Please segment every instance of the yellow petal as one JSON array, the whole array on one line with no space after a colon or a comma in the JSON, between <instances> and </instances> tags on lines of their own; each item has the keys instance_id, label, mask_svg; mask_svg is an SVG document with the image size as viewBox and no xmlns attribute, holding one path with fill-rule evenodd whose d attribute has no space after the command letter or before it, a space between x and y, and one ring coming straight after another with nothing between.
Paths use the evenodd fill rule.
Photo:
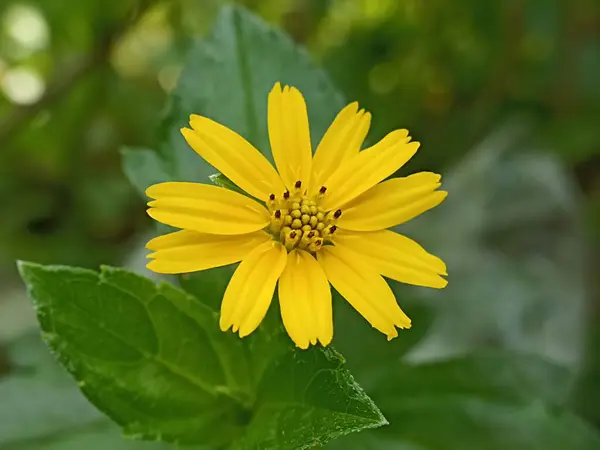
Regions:
<instances>
[{"instance_id":1,"label":"yellow petal","mask_svg":"<svg viewBox=\"0 0 600 450\"><path fill-rule=\"evenodd\" d=\"M446 266L442 260L428 252L416 242L409 238L391 231L386 230L371 232L352 232L339 230L340 232L335 235L335 246L354 252L356 258L361 258L375 270L382 275L404 283L435 288L444 288L448 282L439 275L447 275Z\"/></svg>"},{"instance_id":2,"label":"yellow petal","mask_svg":"<svg viewBox=\"0 0 600 450\"><path fill-rule=\"evenodd\" d=\"M406 222L432 208L440 204L448 196L446 191L435 191L440 185L440 175L428 172L421 172L407 177L391 179L377 185L353 200L342 208L342 215L338 221L338 225L342 228L357 231L371 231L385 229Z\"/></svg>"},{"instance_id":3,"label":"yellow petal","mask_svg":"<svg viewBox=\"0 0 600 450\"><path fill-rule=\"evenodd\" d=\"M246 192L259 199L265 201L271 192L279 195L285 190L282 181L274 168L262 154L241 136L228 128L208 118L192 114L190 118L190 124L193 130L184 127L181 131L190 146L204 159Z\"/></svg>"},{"instance_id":4,"label":"yellow petal","mask_svg":"<svg viewBox=\"0 0 600 450\"><path fill-rule=\"evenodd\" d=\"M310 179L312 154L311 147L307 109L303 96L295 87L286 86L282 89L278 81L271 91L268 98L268 126L269 136L273 157L278 170L287 188L292 191L296 182L301 181L306 189Z\"/></svg>"},{"instance_id":5,"label":"yellow petal","mask_svg":"<svg viewBox=\"0 0 600 450\"><path fill-rule=\"evenodd\" d=\"M174 227L206 233L228 235L249 233L262 229L270 222L269 212L257 202L241 194L223 188L196 183L176 182L167 182L151 186L146 191L147 196L156 200L149 202L148 214L154 219L160 222Z\"/></svg>"},{"instance_id":6,"label":"yellow petal","mask_svg":"<svg viewBox=\"0 0 600 450\"><path fill-rule=\"evenodd\" d=\"M331 342L333 335L332 300L330 287L324 272L313 256L302 250L294 250L289 254L286 266L279 281L279 297L281 313L284 325L290 337L299 348L306 349L311 344L315 345L318 340L324 347Z\"/></svg>"},{"instance_id":7,"label":"yellow petal","mask_svg":"<svg viewBox=\"0 0 600 450\"><path fill-rule=\"evenodd\" d=\"M396 130L385 137L378 143L345 162L334 172L324 184L327 188L327 192L321 204L322 207L329 210L338 208L355 198L395 172L415 154L420 144L416 142L409 142L408 130Z\"/></svg>"},{"instance_id":8,"label":"yellow petal","mask_svg":"<svg viewBox=\"0 0 600 450\"><path fill-rule=\"evenodd\" d=\"M369 130L371 119L371 114L362 110L358 111L358 102L353 102L342 109L326 132L318 146L314 156L312 169L311 194L316 193L319 189L340 165L343 162L357 155Z\"/></svg>"},{"instance_id":9,"label":"yellow petal","mask_svg":"<svg viewBox=\"0 0 600 450\"><path fill-rule=\"evenodd\" d=\"M337 246L326 246L317 253L318 261L323 267L328 279L333 286L374 328L387 335L388 340L398 336L396 328L410 328L411 324L410 320L399 307L391 290L385 280L366 263L352 252Z\"/></svg>"},{"instance_id":10,"label":"yellow petal","mask_svg":"<svg viewBox=\"0 0 600 450\"><path fill-rule=\"evenodd\" d=\"M242 260L253 249L260 244L273 240L268 234L262 231L241 235L215 235L186 230L182 230L157 237L148 242L146 248L156 251L147 256L152 260L147 264L147 268L157 273L172 274L188 273L231 264Z\"/></svg>"},{"instance_id":11,"label":"yellow petal","mask_svg":"<svg viewBox=\"0 0 600 450\"><path fill-rule=\"evenodd\" d=\"M246 336L256 329L265 316L272 299L277 281L286 266L287 253L284 247L274 242L268 242L258 246L243 259L231 279L224 295L221 309L220 328L225 331L232 327L234 332L239 331L240 338Z\"/></svg>"}]
</instances>

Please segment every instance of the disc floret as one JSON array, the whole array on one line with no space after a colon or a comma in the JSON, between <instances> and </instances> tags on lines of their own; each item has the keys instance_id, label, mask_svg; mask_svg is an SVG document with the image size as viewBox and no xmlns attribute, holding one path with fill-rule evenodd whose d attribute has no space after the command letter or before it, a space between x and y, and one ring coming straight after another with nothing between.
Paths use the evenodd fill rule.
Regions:
<instances>
[{"instance_id":1,"label":"disc floret","mask_svg":"<svg viewBox=\"0 0 600 450\"><path fill-rule=\"evenodd\" d=\"M320 250L322 246L331 242L331 238L336 231L337 227L335 223L342 213L340 209L329 211L323 209L320 205L328 189L324 185L319 189L318 193L312 196L307 195L300 180L294 184L293 192L287 191L278 196L274 193L269 196L268 207L271 215L271 219L268 229L275 239L279 241L290 251L296 248L314 253Z\"/></svg>"}]
</instances>

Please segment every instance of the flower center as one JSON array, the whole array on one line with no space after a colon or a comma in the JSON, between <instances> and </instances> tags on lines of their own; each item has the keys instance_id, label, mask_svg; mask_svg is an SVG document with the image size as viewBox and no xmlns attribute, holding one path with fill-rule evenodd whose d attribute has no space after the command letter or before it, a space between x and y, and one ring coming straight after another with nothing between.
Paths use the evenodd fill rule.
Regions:
<instances>
[{"instance_id":1,"label":"flower center","mask_svg":"<svg viewBox=\"0 0 600 450\"><path fill-rule=\"evenodd\" d=\"M326 187L321 187L318 193L311 198L305 194L301 181L296 181L293 192L285 191L281 197L271 194L267 205L271 214L271 221L267 230L290 251L297 248L311 252L317 252L324 245L331 242L331 238L337 228L335 223L341 215L341 210L327 211L320 207L320 203L326 192Z\"/></svg>"}]
</instances>

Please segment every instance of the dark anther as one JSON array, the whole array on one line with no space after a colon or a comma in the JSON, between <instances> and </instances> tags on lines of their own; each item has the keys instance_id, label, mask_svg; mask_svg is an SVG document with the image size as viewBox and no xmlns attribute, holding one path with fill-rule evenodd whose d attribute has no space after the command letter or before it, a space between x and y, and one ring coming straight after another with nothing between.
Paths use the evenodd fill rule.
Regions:
<instances>
[{"instance_id":1,"label":"dark anther","mask_svg":"<svg viewBox=\"0 0 600 450\"><path fill-rule=\"evenodd\" d=\"M314 235L315 234L314 231L310 231L307 235L308 238L312 238Z\"/></svg>"},{"instance_id":2,"label":"dark anther","mask_svg":"<svg viewBox=\"0 0 600 450\"><path fill-rule=\"evenodd\" d=\"M283 195L283 198L287 200L287 198L288 200L290 196L290 192L289 191L285 191Z\"/></svg>"},{"instance_id":3,"label":"dark anther","mask_svg":"<svg viewBox=\"0 0 600 450\"><path fill-rule=\"evenodd\" d=\"M292 239L296 238L296 233L297 232L293 231L291 233L290 231L289 237Z\"/></svg>"},{"instance_id":4,"label":"dark anther","mask_svg":"<svg viewBox=\"0 0 600 450\"><path fill-rule=\"evenodd\" d=\"M276 219L280 219L281 217L281 212L280 210L276 210L274 214L274 215Z\"/></svg>"},{"instance_id":5,"label":"dark anther","mask_svg":"<svg viewBox=\"0 0 600 450\"><path fill-rule=\"evenodd\" d=\"M315 243L316 245L320 245L322 244L322 240L320 239L316 240Z\"/></svg>"},{"instance_id":6,"label":"dark anther","mask_svg":"<svg viewBox=\"0 0 600 450\"><path fill-rule=\"evenodd\" d=\"M296 189L300 189L302 184L303 183L299 180L297 181L296 181L294 186Z\"/></svg>"},{"instance_id":7,"label":"dark anther","mask_svg":"<svg viewBox=\"0 0 600 450\"><path fill-rule=\"evenodd\" d=\"M339 210L336 210L334 214L334 218L337 219L341 216L342 212L341 209L337 209Z\"/></svg>"},{"instance_id":8,"label":"dark anther","mask_svg":"<svg viewBox=\"0 0 600 450\"><path fill-rule=\"evenodd\" d=\"M269 199L272 201L276 200L275 199L275 193L274 195L273 193L269 195Z\"/></svg>"},{"instance_id":9,"label":"dark anther","mask_svg":"<svg viewBox=\"0 0 600 450\"><path fill-rule=\"evenodd\" d=\"M322 186L319 191L320 194L325 194L325 193L327 189L325 186Z\"/></svg>"},{"instance_id":10,"label":"dark anther","mask_svg":"<svg viewBox=\"0 0 600 450\"><path fill-rule=\"evenodd\" d=\"M330 230L330 233L333 233L337 230L337 226L336 225L332 225L329 230Z\"/></svg>"}]
</instances>

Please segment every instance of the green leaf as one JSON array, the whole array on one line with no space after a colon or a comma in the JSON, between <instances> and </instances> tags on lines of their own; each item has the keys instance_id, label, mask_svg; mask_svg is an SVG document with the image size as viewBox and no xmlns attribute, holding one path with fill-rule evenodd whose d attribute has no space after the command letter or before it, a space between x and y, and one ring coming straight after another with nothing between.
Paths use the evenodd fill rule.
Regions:
<instances>
[{"instance_id":1,"label":"green leaf","mask_svg":"<svg viewBox=\"0 0 600 450\"><path fill-rule=\"evenodd\" d=\"M82 448L93 450L105 450L164 449L169 447L160 444L142 443L123 439L120 434L120 430L91 405L79 391L67 374L53 359L37 335L29 334L10 342L6 348L0 348L0 357L6 358L7 370L0 379L0 447L4 450L78 450Z\"/></svg>"},{"instance_id":2,"label":"green leaf","mask_svg":"<svg viewBox=\"0 0 600 450\"><path fill-rule=\"evenodd\" d=\"M234 445L232 449L305 449L319 447L332 439L352 432L370 428L375 428L388 423L375 405L358 385L348 371L343 369L344 359L332 349L326 349L322 351L306 351L296 350L289 352L268 370L260 384L258 398L253 418L244 437ZM281 383L282 379L292 381Z\"/></svg>"},{"instance_id":3,"label":"green leaf","mask_svg":"<svg viewBox=\"0 0 600 450\"><path fill-rule=\"evenodd\" d=\"M235 448L308 448L315 442L324 442L344 434L385 424L385 418L342 366L343 360L334 351L315 348L308 351L295 351L281 331L281 325L263 327L245 340L219 330L216 312L186 293L166 283L156 285L147 279L120 269L103 267L100 273L78 268L20 263L19 269L34 302L45 340L59 360L78 382L82 391L94 405L123 427L126 435L143 439L215 446L231 445ZM275 320L273 308L267 321Z\"/></svg>"},{"instance_id":4,"label":"green leaf","mask_svg":"<svg viewBox=\"0 0 600 450\"><path fill-rule=\"evenodd\" d=\"M193 113L205 115L227 126L243 136L270 158L267 130L267 96L276 81L296 86L305 96L308 107L312 141L316 144L343 105L343 99L333 86L324 71L315 66L306 52L295 45L288 36L271 27L241 7L226 7L221 10L210 36L206 41L196 43L189 52L187 62L173 96L166 124L166 152L162 153L170 158L174 167L196 180L205 178L214 172L207 165L190 172L185 164L193 154L179 133L178 128L187 125L189 115Z\"/></svg>"},{"instance_id":5,"label":"green leaf","mask_svg":"<svg viewBox=\"0 0 600 450\"><path fill-rule=\"evenodd\" d=\"M247 379L247 362L239 340L218 330L214 313L191 297L167 284L155 285L149 280L118 269L104 268L100 274L88 270L60 267L45 267L24 263L19 267L33 297L46 341L59 359L79 382L84 393L95 405L123 427L126 434L142 438L221 445L241 432L242 423L238 423L242 405L250 403L251 381Z\"/></svg>"},{"instance_id":6,"label":"green leaf","mask_svg":"<svg viewBox=\"0 0 600 450\"><path fill-rule=\"evenodd\" d=\"M208 39L193 43L177 87L172 94L161 130L161 142L158 158L161 164L145 153L123 151L125 171L132 183L142 192L157 179L164 181L163 174L167 174L170 180L206 182L215 170L189 147L180 133L180 128L188 125L190 113L203 115L227 126L247 139L271 160L267 130L267 96L276 81L296 86L304 94L308 107L312 141L314 148L339 110L343 107L343 98L333 86L325 72L314 64L306 51L296 46L288 36L266 24L243 8L232 6L222 8Z\"/></svg>"}]
</instances>

